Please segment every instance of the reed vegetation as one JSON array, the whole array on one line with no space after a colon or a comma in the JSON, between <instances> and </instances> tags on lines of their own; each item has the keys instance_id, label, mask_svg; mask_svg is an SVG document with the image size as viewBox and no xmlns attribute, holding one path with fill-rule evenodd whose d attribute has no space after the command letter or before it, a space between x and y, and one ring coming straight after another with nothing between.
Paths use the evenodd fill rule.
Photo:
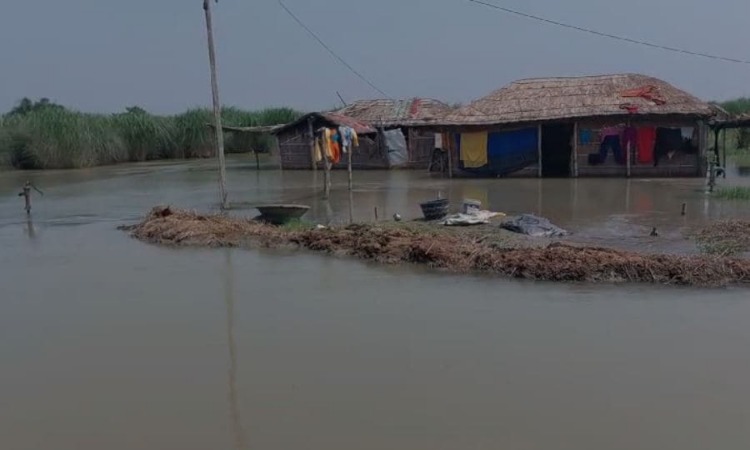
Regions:
<instances>
[{"instance_id":1,"label":"reed vegetation","mask_svg":"<svg viewBox=\"0 0 750 450\"><path fill-rule=\"evenodd\" d=\"M0 117L0 165L20 169L63 169L89 167L131 161L143 161L163 159L207 157L213 156L213 130L207 126L214 119L211 110L204 108L191 109L181 114L169 116L154 115L138 107L127 108L125 112L116 114L92 114L72 110L44 99L34 102L24 99L11 111ZM233 107L227 107L222 110L222 119L226 126L261 126L282 124L295 120L302 113L288 108L271 108L258 111L248 111ZM225 146L226 153L256 152L263 153L270 151L272 142L269 136L226 133Z\"/></svg>"}]
</instances>

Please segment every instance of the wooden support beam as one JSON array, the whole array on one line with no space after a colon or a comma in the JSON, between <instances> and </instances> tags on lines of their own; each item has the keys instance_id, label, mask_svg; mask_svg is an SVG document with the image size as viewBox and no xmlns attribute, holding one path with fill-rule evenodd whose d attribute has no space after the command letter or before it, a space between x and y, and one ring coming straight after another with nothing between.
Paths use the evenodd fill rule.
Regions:
<instances>
[{"instance_id":1,"label":"wooden support beam","mask_svg":"<svg viewBox=\"0 0 750 450\"><path fill-rule=\"evenodd\" d=\"M308 137L310 149L311 164L311 168L313 171L317 170L316 154L315 149L315 137L313 127L313 120L311 116L307 121L308 125Z\"/></svg>"},{"instance_id":2,"label":"wooden support beam","mask_svg":"<svg viewBox=\"0 0 750 450\"><path fill-rule=\"evenodd\" d=\"M578 166L578 155L579 127L579 123L575 121L574 126L573 136L572 157L572 173L573 177L577 178L579 169Z\"/></svg>"},{"instance_id":3,"label":"wooden support beam","mask_svg":"<svg viewBox=\"0 0 750 450\"><path fill-rule=\"evenodd\" d=\"M543 129L541 124L539 124L538 127L538 177L541 178L543 177L542 152L543 154L542 147L542 133Z\"/></svg>"}]
</instances>

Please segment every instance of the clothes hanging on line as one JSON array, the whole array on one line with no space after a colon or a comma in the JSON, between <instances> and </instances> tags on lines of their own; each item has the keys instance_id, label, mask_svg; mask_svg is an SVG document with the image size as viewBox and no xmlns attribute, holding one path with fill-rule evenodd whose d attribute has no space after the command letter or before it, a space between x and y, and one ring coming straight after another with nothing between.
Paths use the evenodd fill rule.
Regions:
<instances>
[{"instance_id":1,"label":"clothes hanging on line","mask_svg":"<svg viewBox=\"0 0 750 450\"><path fill-rule=\"evenodd\" d=\"M358 137L356 132L353 128L346 126L341 126L338 131L341 138L341 150L346 153L352 150L352 148L359 146Z\"/></svg>"},{"instance_id":2,"label":"clothes hanging on line","mask_svg":"<svg viewBox=\"0 0 750 450\"><path fill-rule=\"evenodd\" d=\"M637 153L637 162L644 164L652 163L654 160L654 149L656 141L656 127L640 127L637 131L638 136Z\"/></svg>"},{"instance_id":3,"label":"clothes hanging on line","mask_svg":"<svg viewBox=\"0 0 750 450\"><path fill-rule=\"evenodd\" d=\"M611 149L616 162L620 164L625 163L625 157L623 152L619 135L608 135L602 142L600 146L599 157L600 163L605 163L610 149Z\"/></svg>"},{"instance_id":4,"label":"clothes hanging on line","mask_svg":"<svg viewBox=\"0 0 750 450\"><path fill-rule=\"evenodd\" d=\"M314 154L315 162L320 162L322 159L322 154L320 142L320 139L316 138L315 140L314 149Z\"/></svg>"},{"instance_id":5,"label":"clothes hanging on line","mask_svg":"<svg viewBox=\"0 0 750 450\"><path fill-rule=\"evenodd\" d=\"M637 144L637 132L636 128L632 127L628 127L623 130L622 136L622 140L621 144L623 149L627 150L629 144L630 146L630 151L632 155L635 152Z\"/></svg>"},{"instance_id":6,"label":"clothes hanging on line","mask_svg":"<svg viewBox=\"0 0 750 450\"><path fill-rule=\"evenodd\" d=\"M462 133L460 136L460 154L465 168L477 168L485 166L488 162L488 132L475 132L473 133Z\"/></svg>"},{"instance_id":7,"label":"clothes hanging on line","mask_svg":"<svg viewBox=\"0 0 750 450\"><path fill-rule=\"evenodd\" d=\"M579 140L581 145L587 145L591 144L593 140L592 135L592 131L589 129L582 129L579 134L580 134Z\"/></svg>"},{"instance_id":8,"label":"clothes hanging on line","mask_svg":"<svg viewBox=\"0 0 750 450\"><path fill-rule=\"evenodd\" d=\"M694 129L693 127L682 127L681 130L681 134L683 139L686 140L691 140L693 139Z\"/></svg>"}]
</instances>

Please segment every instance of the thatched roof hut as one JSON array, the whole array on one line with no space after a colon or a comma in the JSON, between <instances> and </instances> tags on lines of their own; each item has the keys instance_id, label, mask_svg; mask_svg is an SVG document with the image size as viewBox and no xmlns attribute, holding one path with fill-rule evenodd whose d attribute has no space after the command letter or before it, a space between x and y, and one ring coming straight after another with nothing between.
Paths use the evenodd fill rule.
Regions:
<instances>
[{"instance_id":1,"label":"thatched roof hut","mask_svg":"<svg viewBox=\"0 0 750 450\"><path fill-rule=\"evenodd\" d=\"M710 105L660 79L638 74L620 74L569 78L551 78L529 79L514 82L446 115L441 125L496 125L529 122L542 122L608 116L642 115L711 117L716 112Z\"/></svg>"},{"instance_id":2,"label":"thatched roof hut","mask_svg":"<svg viewBox=\"0 0 750 450\"><path fill-rule=\"evenodd\" d=\"M388 128L393 127L415 127L429 125L438 121L453 110L450 106L437 100L422 98L414 98L401 100L382 99L357 101L335 112L376 126Z\"/></svg>"},{"instance_id":3,"label":"thatched roof hut","mask_svg":"<svg viewBox=\"0 0 750 450\"><path fill-rule=\"evenodd\" d=\"M307 124L310 120L316 129L321 126L332 127L348 126L356 131L359 135L376 134L376 129L366 123L351 117L339 113L321 112L312 112L302 116L295 121L284 125L275 127L272 132L274 134L281 134L290 129L296 128L302 124Z\"/></svg>"}]
</instances>

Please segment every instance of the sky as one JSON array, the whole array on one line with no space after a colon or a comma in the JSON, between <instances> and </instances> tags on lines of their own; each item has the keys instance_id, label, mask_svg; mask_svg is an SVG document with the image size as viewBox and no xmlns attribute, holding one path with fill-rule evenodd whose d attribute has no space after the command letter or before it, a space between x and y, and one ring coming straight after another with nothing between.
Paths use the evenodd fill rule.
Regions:
<instances>
[{"instance_id":1,"label":"sky","mask_svg":"<svg viewBox=\"0 0 750 450\"><path fill-rule=\"evenodd\" d=\"M452 103L473 100L516 79L532 77L573 76L628 72L654 75L709 101L750 95L750 65L727 63L667 52L601 38L509 15L465 0L284 0L285 4L346 61L392 98L429 97ZM4 3L0 20L0 111L8 111L21 97L44 97L86 112L117 112L135 104L155 113L177 113L191 107L210 106L211 95L202 0L21 0ZM383 97L340 64L283 11L276 0L220 0L214 7L220 90L223 103L249 109L283 105L303 110L326 109L340 105L337 90L346 101ZM485 0L499 5L588 28L691 50L750 60L749 1L741 0Z\"/></svg>"}]
</instances>

